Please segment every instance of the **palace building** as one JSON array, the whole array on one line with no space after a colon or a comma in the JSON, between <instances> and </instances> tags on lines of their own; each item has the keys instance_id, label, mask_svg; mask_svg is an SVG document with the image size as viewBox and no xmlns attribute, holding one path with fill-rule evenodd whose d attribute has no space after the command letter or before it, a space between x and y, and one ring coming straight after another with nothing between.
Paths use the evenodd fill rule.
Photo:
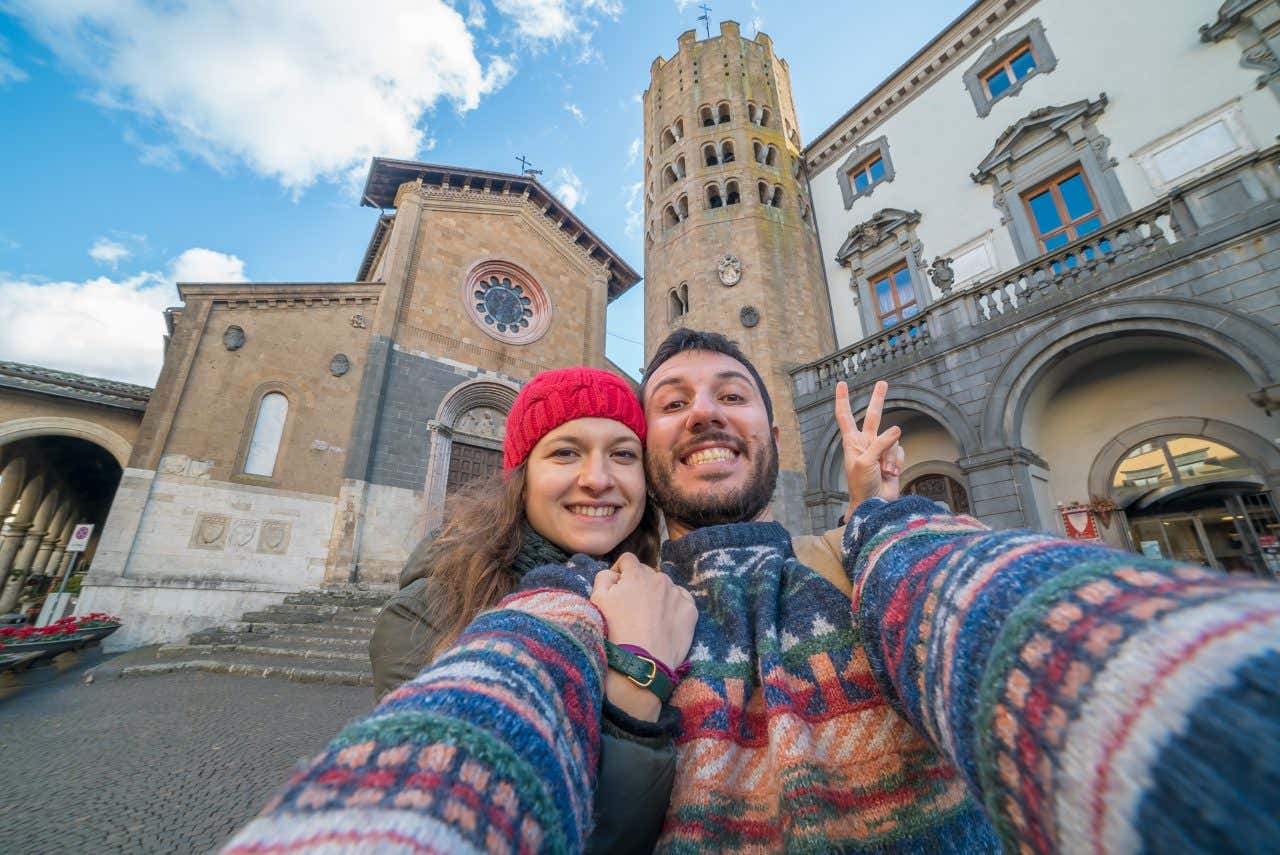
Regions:
<instances>
[{"instance_id":1,"label":"palace building","mask_svg":"<svg viewBox=\"0 0 1280 855\"><path fill-rule=\"evenodd\" d=\"M1240 572L1280 574L1280 144L1280 12L1274 2L980 0L805 145L787 64L764 33L747 40L732 21L708 39L686 31L670 57L655 59L644 98L644 316L646 355L676 326L718 330L741 343L771 387L782 444L775 515L797 534L835 527L848 501L832 401L836 382L848 381L855 408L864 407L875 380L890 382L887 422L904 428L905 488L1002 527L1028 526ZM409 553L445 518L455 489L498 468L505 416L521 383L543 369L579 364L613 368L604 355L605 308L641 277L532 177L375 158L363 196L379 213L369 245L349 283L181 283L182 307L169 310L165 363L155 389L0 363L0 505L9 518L0 541L0 572L9 609L32 578L49 587L67 570L70 521L101 522L76 610L113 612L126 620L112 647L176 640L308 589L392 591Z\"/></svg>"}]
</instances>

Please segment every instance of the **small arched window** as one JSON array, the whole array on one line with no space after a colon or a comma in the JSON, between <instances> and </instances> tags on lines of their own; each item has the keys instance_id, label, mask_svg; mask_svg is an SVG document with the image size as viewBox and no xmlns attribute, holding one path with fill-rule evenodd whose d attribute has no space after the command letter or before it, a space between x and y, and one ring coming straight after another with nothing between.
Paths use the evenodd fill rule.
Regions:
<instances>
[{"instance_id":1,"label":"small arched window","mask_svg":"<svg viewBox=\"0 0 1280 855\"><path fill-rule=\"evenodd\" d=\"M678 140L684 137L684 129L683 120L682 117L677 119L673 126L675 138Z\"/></svg>"},{"instance_id":2,"label":"small arched window","mask_svg":"<svg viewBox=\"0 0 1280 855\"><path fill-rule=\"evenodd\" d=\"M768 127L769 125L770 113L767 107L761 107L760 114L760 119L759 123L761 127Z\"/></svg>"},{"instance_id":3,"label":"small arched window","mask_svg":"<svg viewBox=\"0 0 1280 855\"><path fill-rule=\"evenodd\" d=\"M675 184L678 179L675 169L671 165L667 165L664 169L662 174L663 178L663 189L666 189Z\"/></svg>"},{"instance_id":4,"label":"small arched window","mask_svg":"<svg viewBox=\"0 0 1280 855\"><path fill-rule=\"evenodd\" d=\"M753 124L758 124L759 115L757 106L752 102L748 102L748 121Z\"/></svg>"},{"instance_id":5,"label":"small arched window","mask_svg":"<svg viewBox=\"0 0 1280 855\"><path fill-rule=\"evenodd\" d=\"M288 410L288 400L285 395L279 392L268 392L260 401L252 435L243 470L244 474L271 477L274 473Z\"/></svg>"},{"instance_id":6,"label":"small arched window","mask_svg":"<svg viewBox=\"0 0 1280 855\"><path fill-rule=\"evenodd\" d=\"M770 204L771 198L769 185L765 182L758 182L758 190L759 200L761 204L766 205Z\"/></svg>"},{"instance_id":7,"label":"small arched window","mask_svg":"<svg viewBox=\"0 0 1280 855\"><path fill-rule=\"evenodd\" d=\"M677 201L677 209L680 219L684 220L688 219L689 215L688 197L685 195L681 195Z\"/></svg>"},{"instance_id":8,"label":"small arched window","mask_svg":"<svg viewBox=\"0 0 1280 855\"><path fill-rule=\"evenodd\" d=\"M708 144L703 147L704 162L706 166L716 166L719 162L716 149L713 144Z\"/></svg>"},{"instance_id":9,"label":"small arched window","mask_svg":"<svg viewBox=\"0 0 1280 855\"><path fill-rule=\"evenodd\" d=\"M730 108L728 102L723 102L718 105L718 123L728 123L731 118Z\"/></svg>"},{"instance_id":10,"label":"small arched window","mask_svg":"<svg viewBox=\"0 0 1280 855\"><path fill-rule=\"evenodd\" d=\"M725 205L734 205L738 204L740 200L739 186L737 181L730 180L726 186L726 194Z\"/></svg>"},{"instance_id":11,"label":"small arched window","mask_svg":"<svg viewBox=\"0 0 1280 855\"><path fill-rule=\"evenodd\" d=\"M753 159L758 163L763 163L765 149L763 144L758 140L752 140L752 151Z\"/></svg>"},{"instance_id":12,"label":"small arched window","mask_svg":"<svg viewBox=\"0 0 1280 855\"><path fill-rule=\"evenodd\" d=\"M701 123L703 127L710 127L716 124L715 118L711 106L703 106L700 111Z\"/></svg>"},{"instance_id":13,"label":"small arched window","mask_svg":"<svg viewBox=\"0 0 1280 855\"><path fill-rule=\"evenodd\" d=\"M775 166L777 161L777 150L775 146L769 145L765 151L763 163L767 166Z\"/></svg>"},{"instance_id":14,"label":"small arched window","mask_svg":"<svg viewBox=\"0 0 1280 855\"><path fill-rule=\"evenodd\" d=\"M774 185L772 193L772 199L770 204L774 207L781 207L783 194L782 187L779 185Z\"/></svg>"},{"instance_id":15,"label":"small arched window","mask_svg":"<svg viewBox=\"0 0 1280 855\"><path fill-rule=\"evenodd\" d=\"M721 163L725 164L733 162L735 158L734 146L731 140L726 140L721 143Z\"/></svg>"},{"instance_id":16,"label":"small arched window","mask_svg":"<svg viewBox=\"0 0 1280 855\"><path fill-rule=\"evenodd\" d=\"M711 209L719 208L723 206L723 201L719 189L716 185L711 185L706 188L707 207Z\"/></svg>"},{"instance_id":17,"label":"small arched window","mask_svg":"<svg viewBox=\"0 0 1280 855\"><path fill-rule=\"evenodd\" d=\"M673 324L680 318L689 312L688 291L688 283L682 282L678 288L671 289L668 293L668 321Z\"/></svg>"},{"instance_id":18,"label":"small arched window","mask_svg":"<svg viewBox=\"0 0 1280 855\"><path fill-rule=\"evenodd\" d=\"M670 127L664 130L661 139L661 147L663 150L675 144L676 139Z\"/></svg>"},{"instance_id":19,"label":"small arched window","mask_svg":"<svg viewBox=\"0 0 1280 855\"><path fill-rule=\"evenodd\" d=\"M687 175L686 160L682 154L675 163L675 171L677 178L683 179Z\"/></svg>"},{"instance_id":20,"label":"small arched window","mask_svg":"<svg viewBox=\"0 0 1280 855\"><path fill-rule=\"evenodd\" d=\"M676 226L679 222L679 218L675 209L672 205L667 205L664 210L664 226L668 228Z\"/></svg>"}]
</instances>

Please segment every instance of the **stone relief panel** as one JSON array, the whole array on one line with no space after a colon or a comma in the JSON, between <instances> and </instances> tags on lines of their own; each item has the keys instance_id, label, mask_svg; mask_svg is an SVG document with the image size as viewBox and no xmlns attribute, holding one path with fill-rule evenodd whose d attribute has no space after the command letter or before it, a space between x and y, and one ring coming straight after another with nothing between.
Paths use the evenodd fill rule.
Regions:
<instances>
[{"instance_id":1,"label":"stone relief panel","mask_svg":"<svg viewBox=\"0 0 1280 855\"><path fill-rule=\"evenodd\" d=\"M208 479L215 461L211 459L192 458L182 454L169 454L162 456L159 466L159 470L161 474Z\"/></svg>"},{"instance_id":2,"label":"stone relief panel","mask_svg":"<svg viewBox=\"0 0 1280 855\"><path fill-rule=\"evenodd\" d=\"M224 345L228 351L236 351L243 347L246 341L246 335L244 329L237 325L229 325L224 332L223 339Z\"/></svg>"},{"instance_id":3,"label":"stone relief panel","mask_svg":"<svg viewBox=\"0 0 1280 855\"><path fill-rule=\"evenodd\" d=\"M460 415L454 426L454 432L463 433L501 441L505 435L506 415L497 409L486 407L475 407Z\"/></svg>"},{"instance_id":4,"label":"stone relief panel","mask_svg":"<svg viewBox=\"0 0 1280 855\"><path fill-rule=\"evenodd\" d=\"M273 554L282 555L286 553L290 540L292 525L291 521L267 520L262 523L258 546L258 552L266 554Z\"/></svg>"},{"instance_id":5,"label":"stone relief panel","mask_svg":"<svg viewBox=\"0 0 1280 855\"><path fill-rule=\"evenodd\" d=\"M728 287L732 287L742 280L742 263L736 255L727 254L717 261L718 276L722 284Z\"/></svg>"},{"instance_id":6,"label":"stone relief panel","mask_svg":"<svg viewBox=\"0 0 1280 855\"><path fill-rule=\"evenodd\" d=\"M190 542L190 548L210 550L222 550L226 544L231 521L228 516L221 514L200 513L196 518Z\"/></svg>"}]
</instances>

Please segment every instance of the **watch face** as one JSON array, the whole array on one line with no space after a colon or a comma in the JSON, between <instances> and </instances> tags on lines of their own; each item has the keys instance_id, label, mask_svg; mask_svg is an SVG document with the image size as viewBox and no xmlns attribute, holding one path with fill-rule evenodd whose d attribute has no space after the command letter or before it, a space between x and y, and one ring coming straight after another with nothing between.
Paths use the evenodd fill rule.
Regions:
<instances>
[{"instance_id":1,"label":"watch face","mask_svg":"<svg viewBox=\"0 0 1280 855\"><path fill-rule=\"evenodd\" d=\"M529 327L533 312L531 307L532 299L525 294L522 286L514 283L507 277L491 276L479 283L472 296L476 299L476 311L483 319L485 324L495 327L498 333L515 332Z\"/></svg>"}]
</instances>

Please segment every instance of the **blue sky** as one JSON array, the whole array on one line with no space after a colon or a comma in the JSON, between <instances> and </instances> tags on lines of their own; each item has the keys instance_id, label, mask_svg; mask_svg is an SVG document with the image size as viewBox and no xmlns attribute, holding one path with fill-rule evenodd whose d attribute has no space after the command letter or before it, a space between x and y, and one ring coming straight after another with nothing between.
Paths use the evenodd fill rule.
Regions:
<instances>
[{"instance_id":1,"label":"blue sky","mask_svg":"<svg viewBox=\"0 0 1280 855\"><path fill-rule=\"evenodd\" d=\"M162 307L177 303L173 281L348 281L354 276L378 212L358 205L358 191L373 154L517 172L516 153L529 156L551 189L638 270L643 264L640 226L640 104L652 59L673 54L679 33L695 26L699 9L689 0L382 0L378 3L227 0L215 3L125 0L0 0L0 305L0 358L151 384L161 364ZM725 0L712 4L712 34L721 19L738 20L746 36L764 30L790 64L802 135L806 143L967 7L965 0L917 0L910 7L856 0L799 3L782 0ZM642 292L639 286L610 306L607 353L632 373L642 362Z\"/></svg>"}]
</instances>

